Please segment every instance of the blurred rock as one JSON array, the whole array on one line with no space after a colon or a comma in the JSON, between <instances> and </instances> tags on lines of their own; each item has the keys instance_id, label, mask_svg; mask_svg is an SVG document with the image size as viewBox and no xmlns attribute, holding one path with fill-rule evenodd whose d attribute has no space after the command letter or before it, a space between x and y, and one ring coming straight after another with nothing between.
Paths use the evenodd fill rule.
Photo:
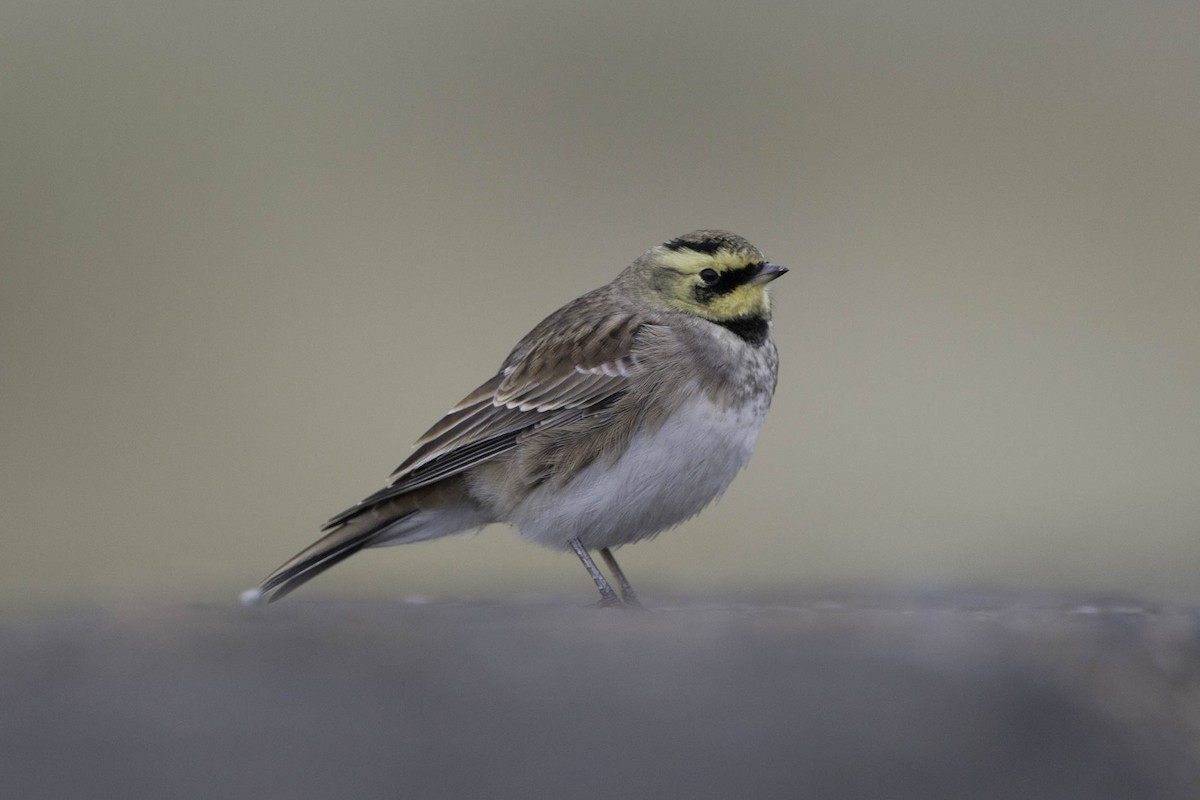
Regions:
<instances>
[{"instance_id":1,"label":"blurred rock","mask_svg":"<svg viewBox=\"0 0 1200 800\"><path fill-rule=\"evenodd\" d=\"M209 607L107 611L0 627L0 796L15 798L601 798L1088 798L1191 799L1200 796L1200 617L1190 608L1145 608L1127 601L973 595L682 602L645 613L580 608L581 600L455 605L432 603L360 604L289 601L269 608Z\"/></svg>"}]
</instances>

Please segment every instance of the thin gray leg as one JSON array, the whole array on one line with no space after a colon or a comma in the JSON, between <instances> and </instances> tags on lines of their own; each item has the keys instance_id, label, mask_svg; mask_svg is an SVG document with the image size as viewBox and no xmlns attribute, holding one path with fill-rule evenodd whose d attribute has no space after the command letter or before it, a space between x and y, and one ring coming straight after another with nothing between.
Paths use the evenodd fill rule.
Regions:
<instances>
[{"instance_id":1,"label":"thin gray leg","mask_svg":"<svg viewBox=\"0 0 1200 800\"><path fill-rule=\"evenodd\" d=\"M622 600L612 588L579 540L580 539L571 539L569 543L591 576L600 592L601 598L599 605L603 607L622 605Z\"/></svg>"},{"instance_id":2,"label":"thin gray leg","mask_svg":"<svg viewBox=\"0 0 1200 800\"><path fill-rule=\"evenodd\" d=\"M609 548L602 548L599 552L607 565L616 578L619 584L621 592L621 596L626 605L641 608L642 606L633 589L630 583L618 564L614 556Z\"/></svg>"}]
</instances>

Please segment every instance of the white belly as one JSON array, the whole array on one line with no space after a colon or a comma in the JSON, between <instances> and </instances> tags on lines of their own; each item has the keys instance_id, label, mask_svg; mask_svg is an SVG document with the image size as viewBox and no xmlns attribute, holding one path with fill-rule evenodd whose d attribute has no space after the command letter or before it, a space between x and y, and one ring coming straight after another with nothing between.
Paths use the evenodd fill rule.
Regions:
<instances>
[{"instance_id":1,"label":"white belly","mask_svg":"<svg viewBox=\"0 0 1200 800\"><path fill-rule=\"evenodd\" d=\"M733 409L720 409L700 393L686 402L656 432L636 435L619 461L591 464L560 491L535 491L514 510L507 521L515 526L523 538L552 548L566 549L571 538L579 538L586 549L614 547L650 537L691 517L721 494L749 459L766 412L766 403L752 403Z\"/></svg>"}]
</instances>

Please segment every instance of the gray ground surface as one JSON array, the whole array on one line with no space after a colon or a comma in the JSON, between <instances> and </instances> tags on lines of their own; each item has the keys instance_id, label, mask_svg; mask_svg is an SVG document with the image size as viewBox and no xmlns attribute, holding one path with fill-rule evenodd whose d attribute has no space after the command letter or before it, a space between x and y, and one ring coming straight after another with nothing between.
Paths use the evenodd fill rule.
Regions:
<instances>
[{"instance_id":1,"label":"gray ground surface","mask_svg":"<svg viewBox=\"0 0 1200 800\"><path fill-rule=\"evenodd\" d=\"M1200 798L1200 618L1194 610L1068 600L958 597L906 599L657 601L651 613L591 609L581 601L449 605L319 603L293 600L263 609L203 607L97 613L0 625L0 797L9 798L957 798Z\"/></svg>"}]
</instances>

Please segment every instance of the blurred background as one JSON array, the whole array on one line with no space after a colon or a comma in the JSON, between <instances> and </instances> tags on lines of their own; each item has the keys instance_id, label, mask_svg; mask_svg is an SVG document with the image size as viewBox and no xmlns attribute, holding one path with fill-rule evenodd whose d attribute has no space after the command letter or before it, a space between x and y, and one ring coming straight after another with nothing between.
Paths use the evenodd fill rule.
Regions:
<instances>
[{"instance_id":1,"label":"blurred background","mask_svg":"<svg viewBox=\"0 0 1200 800\"><path fill-rule=\"evenodd\" d=\"M148 600L227 602L312 540L321 522L380 486L420 432L496 368L516 339L562 303L606 281L651 245L701 226L734 229L794 271L774 286L781 383L753 463L718 505L680 529L621 553L622 564L644 594L825 586L986 587L1127 593L1180 602L1200 602L1200 47L1200 19L1193 2L969 2L563 3L555 2L167 3L132 0L11 0L0 6L0 484L6 529L0 607L8 611ZM304 588L310 596L475 598L594 590L573 557L539 550L499 527L476 537L367 552Z\"/></svg>"}]
</instances>

